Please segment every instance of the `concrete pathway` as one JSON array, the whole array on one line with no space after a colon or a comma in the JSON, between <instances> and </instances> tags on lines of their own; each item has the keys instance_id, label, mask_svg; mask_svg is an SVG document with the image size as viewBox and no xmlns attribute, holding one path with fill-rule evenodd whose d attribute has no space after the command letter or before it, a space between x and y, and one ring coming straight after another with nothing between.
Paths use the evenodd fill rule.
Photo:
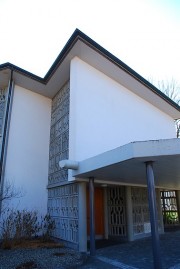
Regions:
<instances>
[{"instance_id":1,"label":"concrete pathway","mask_svg":"<svg viewBox=\"0 0 180 269\"><path fill-rule=\"evenodd\" d=\"M88 257L86 264L85 264L77 268L88 269L133 269L153 269L153 262L151 242L151 238L147 238L133 242L123 243L116 245L104 248L98 249L95 257ZM160 236L161 252L163 269L180 269L180 230L175 232L169 232L165 234Z\"/></svg>"}]
</instances>

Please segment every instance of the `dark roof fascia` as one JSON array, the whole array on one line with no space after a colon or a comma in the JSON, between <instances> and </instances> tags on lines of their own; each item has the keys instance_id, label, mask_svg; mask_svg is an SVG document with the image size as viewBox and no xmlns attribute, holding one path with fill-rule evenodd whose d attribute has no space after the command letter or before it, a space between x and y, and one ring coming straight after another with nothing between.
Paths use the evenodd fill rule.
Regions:
<instances>
[{"instance_id":1,"label":"dark roof fascia","mask_svg":"<svg viewBox=\"0 0 180 269\"><path fill-rule=\"evenodd\" d=\"M80 30L76 29L65 45L48 71L44 77L44 78L38 76L19 67L15 65L8 62L0 65L0 70L7 69L9 69L15 71L33 79L37 81L46 85L50 79L62 62L67 55L78 39L78 33L82 33L83 34Z\"/></svg>"},{"instance_id":2,"label":"dark roof fascia","mask_svg":"<svg viewBox=\"0 0 180 269\"><path fill-rule=\"evenodd\" d=\"M157 88L148 81L141 76L131 68L108 51L97 43L92 39L78 29L76 29L62 50L51 67L47 73L44 78L46 82L47 82L61 63L64 59L68 53L77 41L78 40L80 40L87 45L98 52L110 61L117 65L118 67L122 69L126 72L128 73L141 83L143 84L156 94L162 98L172 106L176 108L176 109L180 111L180 106L171 99Z\"/></svg>"},{"instance_id":3,"label":"dark roof fascia","mask_svg":"<svg viewBox=\"0 0 180 269\"><path fill-rule=\"evenodd\" d=\"M0 70L9 69L12 71L14 71L23 75L32 79L41 83L45 84L45 83L44 79L36 75L21 68L15 65L8 62L0 65Z\"/></svg>"},{"instance_id":4,"label":"dark roof fascia","mask_svg":"<svg viewBox=\"0 0 180 269\"><path fill-rule=\"evenodd\" d=\"M51 78L54 73L60 65L67 55L79 38L81 34L84 34L78 29L76 29L67 42L61 51L52 65L46 74L44 78L47 83L50 78Z\"/></svg>"},{"instance_id":5,"label":"dark roof fascia","mask_svg":"<svg viewBox=\"0 0 180 269\"><path fill-rule=\"evenodd\" d=\"M109 60L115 64L120 68L124 70L124 71L128 73L141 83L145 85L147 87L157 95L158 95L175 108L180 111L180 106L166 95L152 84L144 78L131 68L115 56L101 46L89 37L79 30L77 28L76 31L74 33L77 31L80 37L83 38L80 40L93 48L91 49L95 49L96 50L105 57Z\"/></svg>"},{"instance_id":6,"label":"dark roof fascia","mask_svg":"<svg viewBox=\"0 0 180 269\"><path fill-rule=\"evenodd\" d=\"M80 40L87 45L102 55L127 73L134 77L137 80L148 88L154 93L159 96L172 106L179 111L180 111L180 106L162 92L148 81L141 76L131 68L119 59L104 48L97 43L92 39L78 29L76 29L69 39L64 47L50 68L44 77L45 78L42 78L36 75L21 68L10 63L1 64L0 66L0 70L9 68L7 69L13 70L39 82L46 85L54 73L67 55L71 49L77 41L78 40Z\"/></svg>"}]
</instances>

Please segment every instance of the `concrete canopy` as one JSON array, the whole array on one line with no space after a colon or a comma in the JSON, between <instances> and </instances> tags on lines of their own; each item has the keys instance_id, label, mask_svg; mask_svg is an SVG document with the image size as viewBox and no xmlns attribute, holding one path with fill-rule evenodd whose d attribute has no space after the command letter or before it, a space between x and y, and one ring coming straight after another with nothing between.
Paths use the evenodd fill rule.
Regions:
<instances>
[{"instance_id":1,"label":"concrete canopy","mask_svg":"<svg viewBox=\"0 0 180 269\"><path fill-rule=\"evenodd\" d=\"M153 161L154 172L155 178L155 183L156 187L172 189L180 189L180 139L168 139L164 140L154 140L150 141L134 142L127 144L85 160L79 162L78 170L73 170L73 176L79 179L81 178L86 179L84 178L94 177L95 179L114 183L120 183L130 185L146 185L146 169L145 162L149 161Z\"/></svg>"}]
</instances>

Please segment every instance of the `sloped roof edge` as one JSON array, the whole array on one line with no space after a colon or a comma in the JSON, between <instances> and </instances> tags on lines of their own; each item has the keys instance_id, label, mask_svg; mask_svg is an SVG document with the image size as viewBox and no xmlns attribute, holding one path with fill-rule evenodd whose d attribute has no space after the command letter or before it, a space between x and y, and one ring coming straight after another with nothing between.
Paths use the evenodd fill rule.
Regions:
<instances>
[{"instance_id":1,"label":"sloped roof edge","mask_svg":"<svg viewBox=\"0 0 180 269\"><path fill-rule=\"evenodd\" d=\"M20 73L25 76L30 77L32 79L44 84L46 84L44 78L42 78L34 74L19 67L11 63L7 62L6 63L0 64L0 71L5 69L9 69L18 73Z\"/></svg>"},{"instance_id":2,"label":"sloped roof edge","mask_svg":"<svg viewBox=\"0 0 180 269\"><path fill-rule=\"evenodd\" d=\"M69 39L60 53L44 77L44 78L38 76L19 67L15 65L8 62L3 64L0 64L0 70L9 69L14 71L41 83L45 85L46 85L62 62L68 53L77 41L78 40L80 40L90 47L95 50L117 66L122 69L137 80L144 85L150 90L159 96L172 106L179 111L180 111L180 106L162 92L148 81L127 65L96 42L81 31L78 29L76 29Z\"/></svg>"}]
</instances>

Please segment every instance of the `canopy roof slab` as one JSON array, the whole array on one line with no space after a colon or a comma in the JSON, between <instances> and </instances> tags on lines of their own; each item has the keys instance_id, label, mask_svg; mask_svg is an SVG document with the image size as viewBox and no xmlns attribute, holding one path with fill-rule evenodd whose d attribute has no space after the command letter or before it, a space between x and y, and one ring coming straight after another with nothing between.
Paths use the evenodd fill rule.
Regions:
<instances>
[{"instance_id":1,"label":"canopy roof slab","mask_svg":"<svg viewBox=\"0 0 180 269\"><path fill-rule=\"evenodd\" d=\"M146 168L145 163L149 161L153 161L153 167L155 178L155 183L156 187L171 189L180 189L180 139L169 139L165 140L154 140L150 141L134 142L121 146L110 151L105 152L96 156L79 162L78 169L73 171L73 176L79 179L84 178L82 179L93 177L101 181L106 181L110 183L120 183L126 185L147 185L146 176Z\"/></svg>"}]
</instances>

